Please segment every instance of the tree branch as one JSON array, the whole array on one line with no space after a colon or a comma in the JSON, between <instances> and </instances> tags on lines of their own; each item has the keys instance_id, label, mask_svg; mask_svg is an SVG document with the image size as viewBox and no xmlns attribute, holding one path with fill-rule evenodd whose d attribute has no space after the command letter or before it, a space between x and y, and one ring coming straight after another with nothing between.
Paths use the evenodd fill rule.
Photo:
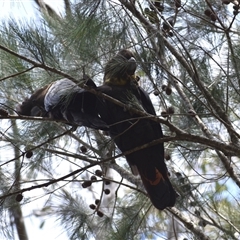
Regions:
<instances>
[{"instance_id":1,"label":"tree branch","mask_svg":"<svg viewBox=\"0 0 240 240\"><path fill-rule=\"evenodd\" d=\"M195 234L196 237L200 240L210 240L210 238L201 231L197 225L192 222L192 221L187 218L183 216L183 214L174 207L170 208L168 208L167 211L169 211L171 213L179 220L183 223L185 227Z\"/></svg>"}]
</instances>

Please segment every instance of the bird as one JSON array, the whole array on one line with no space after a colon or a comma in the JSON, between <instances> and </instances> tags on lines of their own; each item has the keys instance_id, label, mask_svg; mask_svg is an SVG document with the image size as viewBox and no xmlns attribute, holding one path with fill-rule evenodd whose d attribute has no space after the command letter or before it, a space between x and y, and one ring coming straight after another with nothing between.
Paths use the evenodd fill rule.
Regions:
<instances>
[{"instance_id":1,"label":"bird","mask_svg":"<svg viewBox=\"0 0 240 240\"><path fill-rule=\"evenodd\" d=\"M155 140L163 138L162 128L160 124L148 118L139 115L120 106L98 94L94 94L80 87L69 79L65 78L56 81L37 90L19 106L15 109L19 115L48 117L57 120L62 120L73 125L84 126L95 129L109 132L110 136L117 146L123 153L151 142ZM135 75L137 64L134 55L130 50L122 49L111 59L107 63L104 69L103 85L97 87L91 78L84 76L85 85L96 90L96 92L107 95L127 105L134 109L156 116L155 110L148 94L145 90L138 85L139 77ZM160 210L174 206L178 195L174 189L169 179L167 167L164 160L164 147L163 143L159 143L146 148L140 148L136 151L125 155L127 161L134 175L140 175L144 186L153 205Z\"/></svg>"},{"instance_id":2,"label":"bird","mask_svg":"<svg viewBox=\"0 0 240 240\"><path fill-rule=\"evenodd\" d=\"M151 142L155 140L163 138L162 128L160 124L148 118L145 118L133 112L129 111L118 105L108 99L98 97L97 106L97 110L100 117L109 127L109 135L118 147L123 153ZM137 64L133 53L127 49L122 49L111 59L107 63L104 69L104 82L102 86L97 87L97 91L105 94L133 108L152 115L156 116L156 112L148 94L145 90L138 85L138 78L135 74ZM164 160L164 146L162 142L158 144L132 152L132 153L125 155L127 161L134 175L140 175L144 186L152 203L157 209L162 210L168 207L174 206L176 200L177 194L172 185L169 179L167 167Z\"/></svg>"},{"instance_id":3,"label":"bird","mask_svg":"<svg viewBox=\"0 0 240 240\"><path fill-rule=\"evenodd\" d=\"M84 126L98 130L108 130L108 126L105 122L101 120L96 110L96 103L97 99L95 95L84 89L79 87L78 85L69 79L65 78L53 82L37 90L28 98L23 101L21 105L17 106L16 112L20 115L31 116L38 116L45 117L60 121L64 121L71 125ZM96 88L96 86L92 79L85 75L83 77L85 85L91 88Z\"/></svg>"}]
</instances>

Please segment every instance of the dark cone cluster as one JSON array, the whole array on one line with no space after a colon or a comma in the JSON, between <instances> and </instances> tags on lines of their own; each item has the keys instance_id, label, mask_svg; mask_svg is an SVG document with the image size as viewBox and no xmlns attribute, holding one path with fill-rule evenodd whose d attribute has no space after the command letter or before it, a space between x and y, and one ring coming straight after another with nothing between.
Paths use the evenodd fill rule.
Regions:
<instances>
[{"instance_id":1,"label":"dark cone cluster","mask_svg":"<svg viewBox=\"0 0 240 240\"><path fill-rule=\"evenodd\" d=\"M103 217L105 215L100 211L98 209L97 214L99 217Z\"/></svg>"},{"instance_id":2,"label":"dark cone cluster","mask_svg":"<svg viewBox=\"0 0 240 240\"><path fill-rule=\"evenodd\" d=\"M167 118L165 117L169 117L169 116L174 114L175 112L174 108L172 107L168 107L167 109L161 112L161 116Z\"/></svg>"},{"instance_id":3,"label":"dark cone cluster","mask_svg":"<svg viewBox=\"0 0 240 240\"><path fill-rule=\"evenodd\" d=\"M239 5L234 5L233 8L233 14L236 16L239 12L240 5L238 4Z\"/></svg>"},{"instance_id":4,"label":"dark cone cluster","mask_svg":"<svg viewBox=\"0 0 240 240\"><path fill-rule=\"evenodd\" d=\"M15 199L17 202L21 202L23 198L23 196L20 192L19 195L18 193Z\"/></svg>"},{"instance_id":5,"label":"dark cone cluster","mask_svg":"<svg viewBox=\"0 0 240 240\"><path fill-rule=\"evenodd\" d=\"M107 196L108 195L110 194L110 190L109 189L105 189L104 192Z\"/></svg>"},{"instance_id":6,"label":"dark cone cluster","mask_svg":"<svg viewBox=\"0 0 240 240\"><path fill-rule=\"evenodd\" d=\"M207 8L204 12L205 15L211 19L211 21L215 21L214 22L218 19L217 18L214 12L211 11L213 10L208 9Z\"/></svg>"},{"instance_id":7,"label":"dark cone cluster","mask_svg":"<svg viewBox=\"0 0 240 240\"><path fill-rule=\"evenodd\" d=\"M8 113L8 111L4 110L6 109L0 108L0 116L8 117L6 116L10 115Z\"/></svg>"},{"instance_id":8,"label":"dark cone cluster","mask_svg":"<svg viewBox=\"0 0 240 240\"><path fill-rule=\"evenodd\" d=\"M169 153L165 153L164 157L165 155L165 160L168 161L172 158L171 157Z\"/></svg>"},{"instance_id":9,"label":"dark cone cluster","mask_svg":"<svg viewBox=\"0 0 240 240\"><path fill-rule=\"evenodd\" d=\"M102 177L103 176L103 172L100 170L96 170L95 173L98 177Z\"/></svg>"},{"instance_id":10,"label":"dark cone cluster","mask_svg":"<svg viewBox=\"0 0 240 240\"><path fill-rule=\"evenodd\" d=\"M95 212L99 217L103 217L104 215L104 213L103 212L99 210L100 202L99 198L98 200L97 198L95 201L95 204L90 204L89 207L90 209L95 210Z\"/></svg>"},{"instance_id":11,"label":"dark cone cluster","mask_svg":"<svg viewBox=\"0 0 240 240\"><path fill-rule=\"evenodd\" d=\"M92 182L93 182L97 181L97 177L93 175L94 176L90 176L92 177L90 178Z\"/></svg>"},{"instance_id":12,"label":"dark cone cluster","mask_svg":"<svg viewBox=\"0 0 240 240\"><path fill-rule=\"evenodd\" d=\"M108 180L105 180L104 183L106 185L108 185L112 183Z\"/></svg>"},{"instance_id":13,"label":"dark cone cluster","mask_svg":"<svg viewBox=\"0 0 240 240\"><path fill-rule=\"evenodd\" d=\"M164 6L162 2L163 1L157 0L152 0L151 3L150 8L152 9L150 10L155 10L155 8L160 12L162 12L164 10Z\"/></svg>"},{"instance_id":14,"label":"dark cone cluster","mask_svg":"<svg viewBox=\"0 0 240 240\"><path fill-rule=\"evenodd\" d=\"M27 157L25 158L31 158L33 156L33 152L31 151L27 151L25 156Z\"/></svg>"},{"instance_id":15,"label":"dark cone cluster","mask_svg":"<svg viewBox=\"0 0 240 240\"><path fill-rule=\"evenodd\" d=\"M95 202L96 205L99 205L100 204L100 200L98 199L96 199Z\"/></svg>"},{"instance_id":16,"label":"dark cone cluster","mask_svg":"<svg viewBox=\"0 0 240 240\"><path fill-rule=\"evenodd\" d=\"M181 0L175 0L174 3L175 1L175 6L176 8L180 8L181 6Z\"/></svg>"},{"instance_id":17,"label":"dark cone cluster","mask_svg":"<svg viewBox=\"0 0 240 240\"><path fill-rule=\"evenodd\" d=\"M157 96L161 93L157 90L158 89L154 90L153 94L156 96Z\"/></svg>"},{"instance_id":18,"label":"dark cone cluster","mask_svg":"<svg viewBox=\"0 0 240 240\"><path fill-rule=\"evenodd\" d=\"M93 183L98 181L96 176L94 175L92 175L89 180L85 180L82 184L82 187L85 188L90 187L92 184ZM96 170L95 173L98 177L101 177L103 174L101 170Z\"/></svg>"},{"instance_id":19,"label":"dark cone cluster","mask_svg":"<svg viewBox=\"0 0 240 240\"><path fill-rule=\"evenodd\" d=\"M168 85L163 84L161 88L162 88L162 89L167 95L171 95L172 94L172 90L171 85L169 82Z\"/></svg>"},{"instance_id":20,"label":"dark cone cluster","mask_svg":"<svg viewBox=\"0 0 240 240\"><path fill-rule=\"evenodd\" d=\"M89 207L93 210L97 209L96 208L96 205L92 204L90 204Z\"/></svg>"},{"instance_id":21,"label":"dark cone cluster","mask_svg":"<svg viewBox=\"0 0 240 240\"><path fill-rule=\"evenodd\" d=\"M82 183L82 187L85 188L90 187L92 185L92 181L88 180L87 180Z\"/></svg>"},{"instance_id":22,"label":"dark cone cluster","mask_svg":"<svg viewBox=\"0 0 240 240\"><path fill-rule=\"evenodd\" d=\"M82 153L86 153L87 152L87 148L85 146L81 146L80 149L80 150Z\"/></svg>"},{"instance_id":23,"label":"dark cone cluster","mask_svg":"<svg viewBox=\"0 0 240 240\"><path fill-rule=\"evenodd\" d=\"M171 95L172 94L172 90L170 86L168 86L165 91L167 95Z\"/></svg>"}]
</instances>

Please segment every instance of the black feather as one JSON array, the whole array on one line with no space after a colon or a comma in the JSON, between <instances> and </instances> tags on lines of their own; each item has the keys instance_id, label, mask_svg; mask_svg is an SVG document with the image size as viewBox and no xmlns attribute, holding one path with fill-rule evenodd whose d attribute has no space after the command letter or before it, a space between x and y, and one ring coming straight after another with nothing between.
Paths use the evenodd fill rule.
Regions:
<instances>
[{"instance_id":1,"label":"black feather","mask_svg":"<svg viewBox=\"0 0 240 240\"><path fill-rule=\"evenodd\" d=\"M153 121L126 110L110 101L99 98L98 105L98 110L102 120L108 124L111 137L122 152L125 152L163 137L162 129L159 123ZM174 206L177 195L170 182L168 176L168 171L164 159L164 148L163 143L159 143L159 144L133 152L125 156L132 170L136 175L136 168L140 175L144 185L154 206L161 210L167 207ZM137 85L136 79L131 72L131 75L119 68L123 65L125 70L127 69L126 65L122 64L117 68L115 69L113 82L111 78L106 81L104 85L96 89L101 92L106 94L136 109L141 110L153 115L156 115L153 105L147 93L142 88ZM122 80L120 85L114 80L116 79L128 78L124 85ZM104 75L111 76L111 72ZM114 60L110 60L109 63L114 62Z\"/></svg>"},{"instance_id":2,"label":"black feather","mask_svg":"<svg viewBox=\"0 0 240 240\"><path fill-rule=\"evenodd\" d=\"M81 88L69 79L61 79L50 84L38 90L34 93L19 106L17 107L17 111L19 115L34 116L39 116L48 117L57 120L62 120L66 121L70 124L89 127L95 129L108 130L108 127L105 122L101 120L96 110L96 102L97 100L95 95ZM87 78L85 84L93 88L97 88L95 84L90 78Z\"/></svg>"}]
</instances>

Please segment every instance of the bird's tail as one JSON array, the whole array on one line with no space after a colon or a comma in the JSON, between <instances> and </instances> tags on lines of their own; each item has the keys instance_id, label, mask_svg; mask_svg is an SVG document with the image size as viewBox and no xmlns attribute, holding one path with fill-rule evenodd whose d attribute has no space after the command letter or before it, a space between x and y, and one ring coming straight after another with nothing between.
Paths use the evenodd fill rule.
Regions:
<instances>
[{"instance_id":1,"label":"bird's tail","mask_svg":"<svg viewBox=\"0 0 240 240\"><path fill-rule=\"evenodd\" d=\"M152 174L154 173L148 171L148 168L143 169L139 167L138 166L138 171L141 177L143 183L147 192L152 203L157 209L162 210L167 207L173 207L175 203L176 199L178 195L177 194L173 188L171 183L166 173L165 176L156 168L155 169L155 174Z\"/></svg>"}]
</instances>

